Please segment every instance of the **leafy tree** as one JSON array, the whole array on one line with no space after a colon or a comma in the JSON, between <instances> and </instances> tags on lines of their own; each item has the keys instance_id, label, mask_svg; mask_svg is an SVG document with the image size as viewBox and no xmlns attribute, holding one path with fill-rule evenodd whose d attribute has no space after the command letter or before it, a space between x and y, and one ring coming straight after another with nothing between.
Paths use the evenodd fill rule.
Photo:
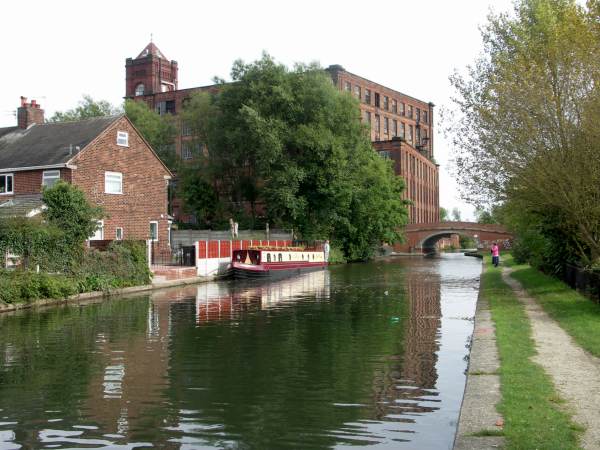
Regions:
<instances>
[{"instance_id":1,"label":"leafy tree","mask_svg":"<svg viewBox=\"0 0 600 450\"><path fill-rule=\"evenodd\" d=\"M77 107L63 112L57 112L47 121L52 122L58 122L75 121L98 117L114 115L122 113L122 109L111 105L108 101L102 100L97 101L88 95L84 95L82 100L79 102Z\"/></svg>"},{"instance_id":2,"label":"leafy tree","mask_svg":"<svg viewBox=\"0 0 600 450\"><path fill-rule=\"evenodd\" d=\"M165 164L172 169L175 169L178 161L176 154L175 155L174 141L177 134L176 122L172 115L167 114L162 116L149 108L146 103L130 100L126 100L124 109L127 116L148 142Z\"/></svg>"},{"instance_id":3,"label":"leafy tree","mask_svg":"<svg viewBox=\"0 0 600 450\"><path fill-rule=\"evenodd\" d=\"M439 220L443 222L444 221L448 221L449 219L449 214L447 209L443 207L440 207L439 210Z\"/></svg>"},{"instance_id":4,"label":"leafy tree","mask_svg":"<svg viewBox=\"0 0 600 450\"><path fill-rule=\"evenodd\" d=\"M507 210L512 208L512 221L523 233L534 228L545 241L557 246L552 252L575 252L584 264L591 265L600 261L600 193L597 188L600 184L600 132L596 124L600 121L600 89L597 81L600 77L600 28L597 20L600 15L600 3L592 0L585 8L572 0L520 0L515 2L514 15L502 14L490 16L488 24L483 28L484 54L463 76L456 74L451 79L456 91L457 121L449 124L457 151L457 173L464 197L478 204L505 202ZM570 237L561 240L555 236Z\"/></svg>"},{"instance_id":5,"label":"leafy tree","mask_svg":"<svg viewBox=\"0 0 600 450\"><path fill-rule=\"evenodd\" d=\"M58 181L54 186L44 189L42 198L47 208L44 212L44 218L52 225L65 232L65 238L71 244L75 246L80 245L92 235L93 235L98 227L98 220L103 217L103 212L101 208L90 205L86 198L84 193L78 188L66 182Z\"/></svg>"},{"instance_id":6,"label":"leafy tree","mask_svg":"<svg viewBox=\"0 0 600 450\"><path fill-rule=\"evenodd\" d=\"M382 241L392 242L400 238L399 230L406 222L407 215L405 203L401 198L403 182L393 174L390 163L378 157L373 150L365 128L361 123L358 104L352 97L335 89L328 75L317 65L297 65L291 70L277 63L267 54L250 65L237 60L232 69L233 83L223 85L215 96L197 97L187 117L209 149L202 164L205 187L209 185L216 190L225 210L237 218L250 212L252 222L261 219L276 227L294 228L306 239L333 236L351 260L369 257L374 246Z\"/></svg>"},{"instance_id":7,"label":"leafy tree","mask_svg":"<svg viewBox=\"0 0 600 450\"><path fill-rule=\"evenodd\" d=\"M458 207L454 207L452 210L452 220L455 221L461 221L461 212Z\"/></svg>"}]
</instances>

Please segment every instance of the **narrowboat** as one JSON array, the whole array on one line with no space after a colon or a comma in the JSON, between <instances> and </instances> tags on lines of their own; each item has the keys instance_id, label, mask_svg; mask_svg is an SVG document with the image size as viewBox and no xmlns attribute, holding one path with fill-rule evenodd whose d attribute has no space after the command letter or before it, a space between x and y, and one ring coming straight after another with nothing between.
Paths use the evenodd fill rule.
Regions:
<instances>
[{"instance_id":1,"label":"narrowboat","mask_svg":"<svg viewBox=\"0 0 600 450\"><path fill-rule=\"evenodd\" d=\"M248 278L279 277L286 276L302 272L321 269L327 265L323 249L318 247L313 248L293 247L252 247L252 248L240 250L234 250L232 254L232 273L234 278Z\"/></svg>"}]
</instances>

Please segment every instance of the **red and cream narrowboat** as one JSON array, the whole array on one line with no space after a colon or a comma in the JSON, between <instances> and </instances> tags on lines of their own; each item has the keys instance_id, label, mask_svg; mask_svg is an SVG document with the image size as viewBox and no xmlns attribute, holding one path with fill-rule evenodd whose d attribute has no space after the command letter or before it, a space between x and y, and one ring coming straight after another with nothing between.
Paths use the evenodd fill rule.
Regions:
<instances>
[{"instance_id":1,"label":"red and cream narrowboat","mask_svg":"<svg viewBox=\"0 0 600 450\"><path fill-rule=\"evenodd\" d=\"M306 271L321 269L327 265L323 249L318 247L314 248L290 247L253 247L253 248L233 251L232 258L232 270L234 278L245 278L272 277L285 276Z\"/></svg>"}]
</instances>

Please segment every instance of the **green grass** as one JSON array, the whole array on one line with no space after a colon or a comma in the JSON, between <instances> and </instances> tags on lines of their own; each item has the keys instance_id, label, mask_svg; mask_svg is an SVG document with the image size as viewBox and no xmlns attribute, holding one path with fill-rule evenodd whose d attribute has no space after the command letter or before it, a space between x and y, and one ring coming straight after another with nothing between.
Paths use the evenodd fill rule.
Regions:
<instances>
[{"instance_id":1,"label":"green grass","mask_svg":"<svg viewBox=\"0 0 600 450\"><path fill-rule=\"evenodd\" d=\"M572 422L570 417L561 407L558 396L549 377L540 366L532 362L532 357L536 354L531 334L531 327L522 305L518 300L509 286L502 280L501 269L492 267L490 257L486 255L484 272L482 276L482 294L489 302L496 329L497 342L501 363L500 372L502 400L497 408L505 420L504 433L507 449L578 449L578 435L580 428Z\"/></svg>"},{"instance_id":2,"label":"green grass","mask_svg":"<svg viewBox=\"0 0 600 450\"><path fill-rule=\"evenodd\" d=\"M533 268L528 265L518 265L509 257L507 263L513 266L512 276L521 283L523 287L564 330L583 348L595 356L600 358L600 306L577 292L564 283Z\"/></svg>"}]
</instances>

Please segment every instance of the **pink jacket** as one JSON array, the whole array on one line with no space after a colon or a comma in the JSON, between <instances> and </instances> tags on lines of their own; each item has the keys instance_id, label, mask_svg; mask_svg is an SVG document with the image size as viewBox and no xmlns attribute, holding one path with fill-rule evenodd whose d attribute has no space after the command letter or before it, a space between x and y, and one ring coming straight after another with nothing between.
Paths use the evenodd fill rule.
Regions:
<instances>
[{"instance_id":1,"label":"pink jacket","mask_svg":"<svg viewBox=\"0 0 600 450\"><path fill-rule=\"evenodd\" d=\"M495 245L491 247L491 250L492 256L497 257L499 256L499 249L498 245Z\"/></svg>"}]
</instances>

